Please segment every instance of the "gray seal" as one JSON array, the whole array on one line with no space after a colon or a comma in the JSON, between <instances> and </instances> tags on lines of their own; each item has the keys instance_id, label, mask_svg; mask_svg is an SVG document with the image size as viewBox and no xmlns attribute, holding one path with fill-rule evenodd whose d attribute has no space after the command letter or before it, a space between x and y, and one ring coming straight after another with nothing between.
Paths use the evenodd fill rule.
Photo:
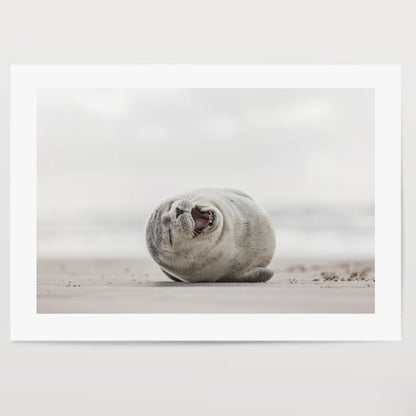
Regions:
<instances>
[{"instance_id":1,"label":"gray seal","mask_svg":"<svg viewBox=\"0 0 416 416\"><path fill-rule=\"evenodd\" d=\"M265 282L273 276L273 271L267 268L273 256L275 248L275 234L269 217L255 202L250 196L243 192L231 189L206 188L193 191L164 201L151 215L146 228L146 240L149 253L166 275L174 281L189 282Z\"/></svg>"}]
</instances>

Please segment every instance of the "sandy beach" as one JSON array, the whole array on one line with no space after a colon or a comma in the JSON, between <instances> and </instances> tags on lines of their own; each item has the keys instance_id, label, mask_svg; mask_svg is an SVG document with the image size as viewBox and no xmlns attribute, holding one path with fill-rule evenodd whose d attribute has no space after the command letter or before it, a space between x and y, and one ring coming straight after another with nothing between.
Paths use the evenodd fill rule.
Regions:
<instances>
[{"instance_id":1,"label":"sandy beach","mask_svg":"<svg viewBox=\"0 0 416 416\"><path fill-rule=\"evenodd\" d=\"M373 260L363 261L313 261L275 260L270 266L276 273L269 282L257 284L234 284L230 283L212 284L188 284L171 282L151 259L38 259L38 288L37 309L38 313L374 313L374 264Z\"/></svg>"}]
</instances>

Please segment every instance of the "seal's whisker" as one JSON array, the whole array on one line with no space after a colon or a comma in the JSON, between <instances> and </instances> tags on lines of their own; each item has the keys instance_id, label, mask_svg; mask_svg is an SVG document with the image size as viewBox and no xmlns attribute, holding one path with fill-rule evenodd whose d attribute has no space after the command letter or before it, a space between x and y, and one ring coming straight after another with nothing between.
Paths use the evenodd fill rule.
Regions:
<instances>
[{"instance_id":1,"label":"seal's whisker","mask_svg":"<svg viewBox=\"0 0 416 416\"><path fill-rule=\"evenodd\" d=\"M192 191L185 191L183 194L183 199L188 201L189 203L190 201L190 195Z\"/></svg>"}]
</instances>

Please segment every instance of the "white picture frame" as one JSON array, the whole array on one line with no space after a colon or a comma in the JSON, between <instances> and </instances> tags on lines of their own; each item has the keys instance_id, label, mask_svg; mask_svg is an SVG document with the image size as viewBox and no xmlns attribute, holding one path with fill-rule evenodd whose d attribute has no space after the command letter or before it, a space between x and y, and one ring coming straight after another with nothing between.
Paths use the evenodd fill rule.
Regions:
<instances>
[{"instance_id":1,"label":"white picture frame","mask_svg":"<svg viewBox=\"0 0 416 416\"><path fill-rule=\"evenodd\" d=\"M400 340L401 336L401 93L400 66L328 65L87 65L12 65L11 70L11 325L11 339L17 341L278 341ZM37 314L36 309L36 130L37 88L153 88L373 88L375 94L375 314Z\"/></svg>"}]
</instances>

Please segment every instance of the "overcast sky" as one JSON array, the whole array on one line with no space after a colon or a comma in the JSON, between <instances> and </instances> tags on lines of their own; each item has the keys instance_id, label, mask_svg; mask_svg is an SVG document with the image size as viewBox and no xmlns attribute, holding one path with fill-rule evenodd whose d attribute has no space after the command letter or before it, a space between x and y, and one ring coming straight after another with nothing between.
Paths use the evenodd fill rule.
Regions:
<instances>
[{"instance_id":1,"label":"overcast sky","mask_svg":"<svg viewBox=\"0 0 416 416\"><path fill-rule=\"evenodd\" d=\"M39 89L38 102L38 205L40 223L57 217L85 220L96 215L111 216L134 212L144 216L166 197L200 187L235 187L250 193L267 209L286 207L353 206L372 204L374 196L374 111L373 90L363 89Z\"/></svg>"}]
</instances>

